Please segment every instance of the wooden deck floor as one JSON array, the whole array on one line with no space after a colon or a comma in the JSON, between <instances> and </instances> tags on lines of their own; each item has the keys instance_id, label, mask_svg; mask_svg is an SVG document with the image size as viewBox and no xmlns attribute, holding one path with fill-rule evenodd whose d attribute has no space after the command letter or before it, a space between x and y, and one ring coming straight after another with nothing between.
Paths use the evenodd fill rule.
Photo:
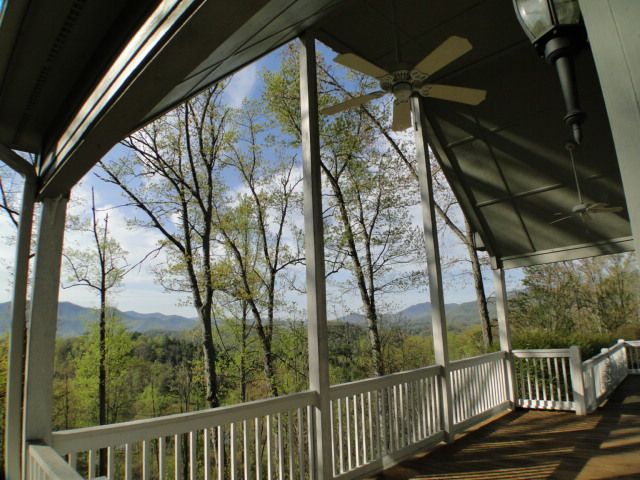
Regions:
<instances>
[{"instance_id":1,"label":"wooden deck floor","mask_svg":"<svg viewBox=\"0 0 640 480\"><path fill-rule=\"evenodd\" d=\"M398 480L419 479L488 479L640 479L640 376L629 376L617 390L607 404L589 416L579 417L573 413L563 412L515 411L468 434L451 445L440 447L425 454L420 454L385 472L379 478Z\"/></svg>"}]
</instances>

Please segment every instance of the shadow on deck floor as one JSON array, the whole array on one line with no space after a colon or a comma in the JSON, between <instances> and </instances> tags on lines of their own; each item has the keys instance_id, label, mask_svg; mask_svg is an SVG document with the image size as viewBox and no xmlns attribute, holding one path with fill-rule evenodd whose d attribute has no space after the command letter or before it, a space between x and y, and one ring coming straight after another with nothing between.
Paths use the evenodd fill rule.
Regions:
<instances>
[{"instance_id":1,"label":"shadow on deck floor","mask_svg":"<svg viewBox=\"0 0 640 480\"><path fill-rule=\"evenodd\" d=\"M621 384L608 403L589 416L581 417L569 412L517 411L506 415L493 422L467 434L451 445L443 446L424 454L420 454L384 472L379 478L391 480L426 479L472 479L477 480L518 479L640 479L640 376L630 376Z\"/></svg>"}]
</instances>

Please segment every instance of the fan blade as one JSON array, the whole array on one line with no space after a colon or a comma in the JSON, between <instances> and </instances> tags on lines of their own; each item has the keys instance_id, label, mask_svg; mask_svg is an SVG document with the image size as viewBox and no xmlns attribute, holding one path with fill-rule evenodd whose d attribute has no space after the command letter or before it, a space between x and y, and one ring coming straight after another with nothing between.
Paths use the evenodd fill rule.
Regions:
<instances>
[{"instance_id":1,"label":"fan blade","mask_svg":"<svg viewBox=\"0 0 640 480\"><path fill-rule=\"evenodd\" d=\"M409 101L399 102L396 99L394 102L393 117L393 121L391 129L394 131L401 131L406 129L411 126L411 110Z\"/></svg>"},{"instance_id":2,"label":"fan blade","mask_svg":"<svg viewBox=\"0 0 640 480\"><path fill-rule=\"evenodd\" d=\"M367 102L380 97L387 93L383 91L377 91L368 94L357 97L352 98L348 100L325 108L319 111L320 113L330 115L343 111L348 109L357 107Z\"/></svg>"},{"instance_id":3,"label":"fan blade","mask_svg":"<svg viewBox=\"0 0 640 480\"><path fill-rule=\"evenodd\" d=\"M591 213L618 213L624 211L624 208L620 206L608 206L605 204L601 204L599 205L595 205L587 210Z\"/></svg>"},{"instance_id":4,"label":"fan blade","mask_svg":"<svg viewBox=\"0 0 640 480\"><path fill-rule=\"evenodd\" d=\"M420 87L420 93L422 96L434 98L472 105L477 105L483 102L486 98L487 93L486 90L448 85L432 84L428 84Z\"/></svg>"},{"instance_id":5,"label":"fan blade","mask_svg":"<svg viewBox=\"0 0 640 480\"><path fill-rule=\"evenodd\" d=\"M346 67L376 78L380 78L388 74L388 72L365 59L353 53L344 53L346 54L341 54L334 58L334 62L338 63Z\"/></svg>"},{"instance_id":6,"label":"fan blade","mask_svg":"<svg viewBox=\"0 0 640 480\"><path fill-rule=\"evenodd\" d=\"M548 224L551 225L569 219L575 216L576 215L567 215L558 219L554 220Z\"/></svg>"},{"instance_id":7,"label":"fan blade","mask_svg":"<svg viewBox=\"0 0 640 480\"><path fill-rule=\"evenodd\" d=\"M470 42L465 38L457 36L451 36L430 53L413 68L428 76L433 74L463 55L468 52L473 48Z\"/></svg>"}]
</instances>

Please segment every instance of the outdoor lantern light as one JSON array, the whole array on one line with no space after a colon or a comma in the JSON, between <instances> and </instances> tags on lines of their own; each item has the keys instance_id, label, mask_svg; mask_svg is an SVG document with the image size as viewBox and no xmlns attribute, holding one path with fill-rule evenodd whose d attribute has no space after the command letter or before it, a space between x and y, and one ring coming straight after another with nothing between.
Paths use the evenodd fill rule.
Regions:
<instances>
[{"instance_id":1,"label":"outdoor lantern light","mask_svg":"<svg viewBox=\"0 0 640 480\"><path fill-rule=\"evenodd\" d=\"M573 63L573 57L586 42L586 33L582 20L578 0L514 0L514 5L518 19L525 32L538 52L548 63L555 65L558 75L566 108L565 123L571 127L576 143L580 143L581 135L580 126L586 115L580 110Z\"/></svg>"}]
</instances>

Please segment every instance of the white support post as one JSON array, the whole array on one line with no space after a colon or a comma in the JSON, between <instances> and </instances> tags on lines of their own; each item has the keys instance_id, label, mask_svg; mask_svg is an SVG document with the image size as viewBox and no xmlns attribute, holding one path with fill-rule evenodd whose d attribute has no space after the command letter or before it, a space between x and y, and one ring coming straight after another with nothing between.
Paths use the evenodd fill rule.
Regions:
<instances>
[{"instance_id":1,"label":"white support post","mask_svg":"<svg viewBox=\"0 0 640 480\"><path fill-rule=\"evenodd\" d=\"M27 341L25 386L24 390L23 453L28 441L38 441L51 445L52 417L52 393L60 272L67 201L65 196L55 198L45 198L42 202L42 209L38 234L38 240L33 275L30 318Z\"/></svg>"},{"instance_id":2,"label":"white support post","mask_svg":"<svg viewBox=\"0 0 640 480\"><path fill-rule=\"evenodd\" d=\"M586 415L587 411L582 364L581 353L579 347L575 346L570 346L570 372L573 394L573 398L575 405L577 415Z\"/></svg>"},{"instance_id":3,"label":"white support post","mask_svg":"<svg viewBox=\"0 0 640 480\"><path fill-rule=\"evenodd\" d=\"M328 332L327 328L325 272L320 157L315 39L312 35L308 34L301 38L303 46L300 51L300 87L304 204L306 275L308 330L308 344L310 389L317 392L319 402L314 414L315 442L315 478L323 480L332 478L332 470L328 354Z\"/></svg>"},{"instance_id":4,"label":"white support post","mask_svg":"<svg viewBox=\"0 0 640 480\"><path fill-rule=\"evenodd\" d=\"M443 368L443 374L440 379L442 396L441 409L442 428L447 442L453 442L453 413L452 409L453 401L449 368L449 359L446 320L442 278L433 193L433 189L427 138L427 124L423 108L421 97L414 95L411 99L411 104L415 129L415 138L424 233L427 256L427 261L430 297L432 308L432 330L434 346L435 362Z\"/></svg>"},{"instance_id":5,"label":"white support post","mask_svg":"<svg viewBox=\"0 0 640 480\"><path fill-rule=\"evenodd\" d=\"M9 479L19 479L21 475L22 413L22 400L24 369L24 348L27 304L26 300L28 280L31 239L36 188L36 174L32 172L25 176L17 239L14 282L11 310L11 325L9 345L7 380L7 392L5 416L5 477Z\"/></svg>"},{"instance_id":6,"label":"white support post","mask_svg":"<svg viewBox=\"0 0 640 480\"><path fill-rule=\"evenodd\" d=\"M583 380L585 400L585 405L586 413L592 413L597 407L597 397L595 381L595 374L593 361L590 359L583 363Z\"/></svg>"},{"instance_id":7,"label":"white support post","mask_svg":"<svg viewBox=\"0 0 640 480\"><path fill-rule=\"evenodd\" d=\"M516 395L514 368L512 353L511 333L508 315L508 300L505 279L504 270L500 267L493 270L496 296L496 304L499 332L500 350L506 353L505 366L505 386L508 400L512 409L514 408L517 400Z\"/></svg>"},{"instance_id":8,"label":"white support post","mask_svg":"<svg viewBox=\"0 0 640 480\"><path fill-rule=\"evenodd\" d=\"M640 127L640 44L638 40L640 36L640 3L636 0L579 0L580 5L603 94L616 151L636 252L640 251L640 169L637 162L640 157L640 143L637 138Z\"/></svg>"}]
</instances>

